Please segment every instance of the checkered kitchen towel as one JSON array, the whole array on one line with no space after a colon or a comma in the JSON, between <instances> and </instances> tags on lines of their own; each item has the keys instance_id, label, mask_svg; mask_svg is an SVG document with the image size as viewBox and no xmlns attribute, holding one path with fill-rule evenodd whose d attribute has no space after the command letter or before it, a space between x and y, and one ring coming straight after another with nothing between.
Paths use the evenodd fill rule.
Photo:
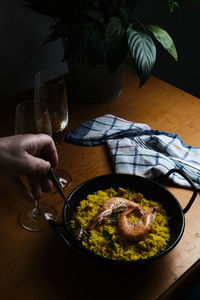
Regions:
<instances>
[{"instance_id":1,"label":"checkered kitchen towel","mask_svg":"<svg viewBox=\"0 0 200 300\"><path fill-rule=\"evenodd\" d=\"M186 175L190 178L198 189L200 189L200 148L193 147L185 144L178 135L172 133L151 129L148 125L140 123L134 123L115 116L110 114L107 114L95 119L89 120L81 124L73 130L66 136L65 141L81 145L85 145L89 146L98 145L103 143L107 143L112 156L116 173L124 173L140 175L153 179L165 174L173 168L182 169ZM188 183L182 176L177 173L173 173L170 177L174 183L184 187L189 187ZM183 163L175 161L173 157L179 158L192 163L194 167L187 166Z\"/></svg>"}]
</instances>

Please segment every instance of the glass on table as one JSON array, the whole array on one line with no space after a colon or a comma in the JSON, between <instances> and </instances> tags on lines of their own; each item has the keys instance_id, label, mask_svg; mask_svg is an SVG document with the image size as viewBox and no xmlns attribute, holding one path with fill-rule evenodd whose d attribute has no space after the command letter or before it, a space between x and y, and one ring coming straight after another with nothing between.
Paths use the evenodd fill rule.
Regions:
<instances>
[{"instance_id":1,"label":"glass on table","mask_svg":"<svg viewBox=\"0 0 200 300\"><path fill-rule=\"evenodd\" d=\"M26 229L32 231L41 231L49 229L49 225L47 221L48 219L57 220L57 213L56 209L52 206L46 203L37 200L31 205L23 211L19 213L18 217L18 221L21 226ZM38 132L37 127L35 122L34 107L34 100L28 100L18 104L16 108L15 119L15 134L26 134L30 133L37 134ZM46 131L50 130L50 125L47 117L45 124Z\"/></svg>"},{"instance_id":2,"label":"glass on table","mask_svg":"<svg viewBox=\"0 0 200 300\"><path fill-rule=\"evenodd\" d=\"M49 79L49 73L45 71L40 71L42 72L37 73L35 77L35 114L37 129L39 131L43 131L43 122L45 122L45 115L50 119L50 123L51 129L49 132L53 139L57 148L58 153L62 143L65 137L68 125L68 105L67 96L64 78L65 77L61 76L55 79ZM58 168L57 167L54 171L63 189L67 187L72 183L72 179L69 173L65 170ZM53 187L52 192L57 192Z\"/></svg>"}]
</instances>

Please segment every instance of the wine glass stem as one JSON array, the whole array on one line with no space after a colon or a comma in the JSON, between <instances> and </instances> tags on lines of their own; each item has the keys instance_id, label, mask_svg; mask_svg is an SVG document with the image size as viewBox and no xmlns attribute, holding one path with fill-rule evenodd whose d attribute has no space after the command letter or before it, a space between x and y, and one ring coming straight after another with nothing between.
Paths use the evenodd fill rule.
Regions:
<instances>
[{"instance_id":1,"label":"wine glass stem","mask_svg":"<svg viewBox=\"0 0 200 300\"><path fill-rule=\"evenodd\" d=\"M42 213L41 208L40 210L39 200L35 200L35 206L32 212L33 213L33 217L36 217L41 215Z\"/></svg>"}]
</instances>

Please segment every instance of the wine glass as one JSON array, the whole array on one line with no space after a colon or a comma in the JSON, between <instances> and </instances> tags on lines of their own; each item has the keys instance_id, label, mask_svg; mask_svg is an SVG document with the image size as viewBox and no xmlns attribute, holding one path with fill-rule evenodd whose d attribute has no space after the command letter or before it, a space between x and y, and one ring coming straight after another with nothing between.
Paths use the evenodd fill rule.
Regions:
<instances>
[{"instance_id":1,"label":"wine glass","mask_svg":"<svg viewBox=\"0 0 200 300\"><path fill-rule=\"evenodd\" d=\"M36 200L35 200L33 204L28 208L22 211L18 216L18 221L21 226L26 229L32 231L41 231L49 229L49 225L47 221L48 219L57 220L57 213L55 208L46 203ZM38 132L37 127L35 122L34 109L34 100L26 100L26 101L19 103L16 108L15 121L15 134L22 134L33 133L37 134ZM50 123L47 116L44 116L45 122L43 122L43 128L44 128L43 132L46 133L50 132L51 128Z\"/></svg>"},{"instance_id":2,"label":"wine glass","mask_svg":"<svg viewBox=\"0 0 200 300\"><path fill-rule=\"evenodd\" d=\"M42 71L37 73L35 77L35 113L36 123L38 131L43 130L43 123L45 122L45 118L50 118L51 133L49 133L52 137L54 141L58 151L63 141L66 134L68 123L68 108L67 95L65 85L64 77L62 76L55 79L50 79L49 75L46 71ZM71 176L67 171L60 169L56 168L54 171L63 189L67 187L71 184L72 180ZM53 188L51 192L55 193L58 191Z\"/></svg>"}]
</instances>

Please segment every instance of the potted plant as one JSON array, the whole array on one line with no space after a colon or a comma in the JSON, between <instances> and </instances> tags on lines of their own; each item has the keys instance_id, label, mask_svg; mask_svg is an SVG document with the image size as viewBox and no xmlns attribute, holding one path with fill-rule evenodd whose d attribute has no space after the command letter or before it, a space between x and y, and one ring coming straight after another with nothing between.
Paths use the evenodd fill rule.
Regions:
<instances>
[{"instance_id":1,"label":"potted plant","mask_svg":"<svg viewBox=\"0 0 200 300\"><path fill-rule=\"evenodd\" d=\"M156 40L162 45L175 60L177 60L177 52L173 41L167 32L159 26L152 25L148 25L138 19L134 14L135 8L139 0L41 0L26 0L25 6L39 13L49 16L54 20L54 24L50 29L50 33L45 42L49 42L61 38L63 42L64 50L64 60L67 60L69 67L69 90L71 97L82 99L84 101L92 102L99 97L101 101L105 102L118 97L122 84L125 70L124 66L125 64L139 80L140 87L146 82L150 75L156 60ZM172 0L162 0L168 4L172 13L178 5L177 1Z\"/></svg>"}]
</instances>

